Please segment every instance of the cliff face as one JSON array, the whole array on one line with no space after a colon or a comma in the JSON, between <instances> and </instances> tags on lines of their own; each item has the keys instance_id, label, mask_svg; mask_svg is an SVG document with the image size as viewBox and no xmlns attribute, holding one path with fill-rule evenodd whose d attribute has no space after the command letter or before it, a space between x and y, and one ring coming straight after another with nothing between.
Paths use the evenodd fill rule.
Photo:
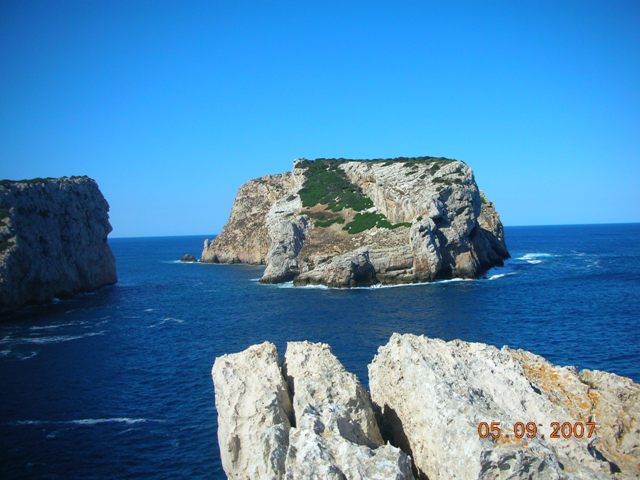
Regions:
<instances>
[{"instance_id":1,"label":"cliff face","mask_svg":"<svg viewBox=\"0 0 640 480\"><path fill-rule=\"evenodd\" d=\"M228 221L220 234L212 241L206 239L200 261L215 263L235 263L264 264L270 246L269 233L267 228L266 217L272 205L290 189L292 183L290 174L281 174L262 177L248 182L241 187L237 195Z\"/></svg>"},{"instance_id":2,"label":"cliff face","mask_svg":"<svg viewBox=\"0 0 640 480\"><path fill-rule=\"evenodd\" d=\"M325 343L289 342L281 370L275 346L269 343L254 346L242 352L217 358L212 370L219 423L218 436L224 470L229 478L317 479L452 479L632 479L640 475L640 386L626 378L605 372L559 367L529 352L455 340L448 342L421 336L394 334L369 365L370 396L353 374L347 373ZM480 422L497 422L501 435L479 435ZM553 422L559 422L558 436L553 436ZM596 425L591 435L587 422Z\"/></svg>"},{"instance_id":3,"label":"cliff face","mask_svg":"<svg viewBox=\"0 0 640 480\"><path fill-rule=\"evenodd\" d=\"M78 292L89 291L104 285L116 282L115 261L106 240L111 228L108 219L108 205L94 180L87 177L64 177L55 179L37 179L21 181L0 181L0 311L12 310L30 303L41 303L49 301L54 297L64 297Z\"/></svg>"},{"instance_id":4,"label":"cliff face","mask_svg":"<svg viewBox=\"0 0 640 480\"><path fill-rule=\"evenodd\" d=\"M464 162L439 158L422 157L366 161L318 159L314 161L296 160L292 174L264 177L247 183L239 191L229 221L218 238L205 243L202 261L229 263L236 262L267 263L261 282L270 283L292 280L298 285L315 284L344 287L377 283L406 283L456 277L476 277L508 258L502 225L493 204L479 191L470 168Z\"/></svg>"}]
</instances>

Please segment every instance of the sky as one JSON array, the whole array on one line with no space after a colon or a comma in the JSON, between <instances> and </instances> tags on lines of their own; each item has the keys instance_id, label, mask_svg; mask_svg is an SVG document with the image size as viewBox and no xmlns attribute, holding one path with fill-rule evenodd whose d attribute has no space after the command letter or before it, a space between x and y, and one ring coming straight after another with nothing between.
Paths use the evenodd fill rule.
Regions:
<instances>
[{"instance_id":1,"label":"sky","mask_svg":"<svg viewBox=\"0 0 640 480\"><path fill-rule=\"evenodd\" d=\"M226 221L238 187L251 178L290 170L293 159L325 157L370 158L431 155L464 160L474 171L479 186L496 205L505 225L640 222L640 3L636 1L566 2L548 1L400 2L301 2L23 1L0 2L0 178L14 179L85 174L95 178L111 207L112 237L218 233Z\"/></svg>"}]
</instances>

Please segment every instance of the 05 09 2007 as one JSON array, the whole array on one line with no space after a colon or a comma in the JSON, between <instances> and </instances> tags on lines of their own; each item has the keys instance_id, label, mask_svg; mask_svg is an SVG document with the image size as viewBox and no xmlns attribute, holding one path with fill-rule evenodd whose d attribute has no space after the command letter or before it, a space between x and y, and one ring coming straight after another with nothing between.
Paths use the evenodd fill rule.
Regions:
<instances>
[{"instance_id":1,"label":"05 09 2007","mask_svg":"<svg viewBox=\"0 0 640 480\"><path fill-rule=\"evenodd\" d=\"M526 438L530 439L539 436L544 438L545 434L541 432L543 425L532 421L525 422L519 421L507 426L502 426L501 422L495 421L490 422L479 422L477 430L480 438L489 438L497 439L503 437L509 438L510 437L519 439ZM584 438L592 438L596 432L596 423L591 421L559 422L554 421L549 423L549 438L575 438L579 439Z\"/></svg>"}]
</instances>

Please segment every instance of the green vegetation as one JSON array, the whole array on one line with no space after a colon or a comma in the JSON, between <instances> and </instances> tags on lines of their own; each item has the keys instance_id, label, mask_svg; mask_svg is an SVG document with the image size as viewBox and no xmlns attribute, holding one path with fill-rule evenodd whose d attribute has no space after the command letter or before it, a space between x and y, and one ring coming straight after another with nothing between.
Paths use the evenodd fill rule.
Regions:
<instances>
[{"instance_id":1,"label":"green vegetation","mask_svg":"<svg viewBox=\"0 0 640 480\"><path fill-rule=\"evenodd\" d=\"M329 212L306 212L310 217L314 219L314 225L320 227L325 228L335 223L342 224L345 222L345 219L341 216L337 214Z\"/></svg>"},{"instance_id":2,"label":"green vegetation","mask_svg":"<svg viewBox=\"0 0 640 480\"><path fill-rule=\"evenodd\" d=\"M438 157L422 156L420 157L402 157L388 158L366 159L348 159L340 157L341 158L318 158L314 161L319 161L323 162L325 161L342 163L345 162L380 162L387 166L395 162L401 162L407 164L426 164L435 162L446 163L452 162L457 160L450 159L443 157ZM309 160L304 160L304 162L313 162Z\"/></svg>"},{"instance_id":3,"label":"green vegetation","mask_svg":"<svg viewBox=\"0 0 640 480\"><path fill-rule=\"evenodd\" d=\"M328 213L320 212L308 213L314 220L314 225L325 228L336 223L341 224L345 223L343 216L334 214L348 208L358 212L353 219L342 228L351 234L355 234L375 227L391 229L403 227L410 227L411 223L406 222L393 224L382 213L362 212L374 206L372 200L364 194L358 186L351 183L345 173L338 167L343 162L382 162L385 167L397 162L402 163L404 167L408 167L407 176L418 172L418 165L430 165L429 172L432 176L441 166L456 160L432 157L398 157L390 159L354 160L342 158L329 159L321 158L314 160L302 160L298 163L299 167L304 168L305 181L299 193L304 207L309 208L319 204L327 205ZM437 179L436 183L440 182L450 185L452 180ZM426 173L419 178L426 179Z\"/></svg>"},{"instance_id":4,"label":"green vegetation","mask_svg":"<svg viewBox=\"0 0 640 480\"><path fill-rule=\"evenodd\" d=\"M446 186L450 186L453 184L457 185L461 185L463 183L461 178L455 177L439 177L434 179L433 178L433 183L439 184L443 184Z\"/></svg>"},{"instance_id":5,"label":"green vegetation","mask_svg":"<svg viewBox=\"0 0 640 480\"><path fill-rule=\"evenodd\" d=\"M10 217L10 210L6 208L0 208L0 222L2 222L6 219Z\"/></svg>"},{"instance_id":6,"label":"green vegetation","mask_svg":"<svg viewBox=\"0 0 640 480\"><path fill-rule=\"evenodd\" d=\"M315 220L314 224L319 227L325 228L335 223L342 224L345 222L344 218L338 216L336 217L330 218L326 220Z\"/></svg>"},{"instance_id":7,"label":"green vegetation","mask_svg":"<svg viewBox=\"0 0 640 480\"><path fill-rule=\"evenodd\" d=\"M355 234L375 227L393 229L401 227L410 227L412 223L405 223L391 224L386 217L380 213L365 212L356 214L353 220L346 225L343 229L347 231L351 234Z\"/></svg>"},{"instance_id":8,"label":"green vegetation","mask_svg":"<svg viewBox=\"0 0 640 480\"><path fill-rule=\"evenodd\" d=\"M335 160L318 160L314 161L303 161L302 166L306 168L305 174L306 178L303 188L299 192L304 207L311 207L318 204L327 204L330 210L337 212L346 208L351 208L357 211L361 211L373 206L373 202L356 186L351 183L344 172L338 168L339 162Z\"/></svg>"}]
</instances>

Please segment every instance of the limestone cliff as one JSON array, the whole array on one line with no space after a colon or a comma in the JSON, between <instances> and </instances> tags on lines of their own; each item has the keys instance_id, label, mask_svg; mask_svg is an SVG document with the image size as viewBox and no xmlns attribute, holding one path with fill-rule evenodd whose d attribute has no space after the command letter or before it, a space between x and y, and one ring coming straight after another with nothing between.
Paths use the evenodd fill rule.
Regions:
<instances>
[{"instance_id":1,"label":"limestone cliff","mask_svg":"<svg viewBox=\"0 0 640 480\"><path fill-rule=\"evenodd\" d=\"M272 283L293 280L296 285L315 284L343 287L381 283L408 283L456 277L477 277L509 257L500 220L494 206L478 189L471 169L464 162L442 158L421 157L366 161L337 159L295 160L293 173L264 177L249 182L240 189L227 224L216 240L206 241L201 260L206 262L267 264L261 282Z\"/></svg>"},{"instance_id":2,"label":"limestone cliff","mask_svg":"<svg viewBox=\"0 0 640 480\"><path fill-rule=\"evenodd\" d=\"M106 240L111 228L108 218L108 206L95 181L87 177L63 177L16 181L0 180L0 310L5 311L16 309L26 304L48 302L54 297L64 297L78 292L89 291L104 285L116 282L115 261Z\"/></svg>"},{"instance_id":3,"label":"limestone cliff","mask_svg":"<svg viewBox=\"0 0 640 480\"><path fill-rule=\"evenodd\" d=\"M219 424L218 437L224 471L232 479L412 479L525 480L570 479L628 479L640 477L640 386L629 379L609 373L556 366L530 352L456 340L447 342L422 336L393 334L387 345L381 347L369 367L370 396L353 374L347 373L327 345L304 342L289 342L282 368L278 366L278 353L271 343L253 346L240 353L218 357L212 371ZM500 431L478 429L482 422L495 422ZM555 436L553 422L560 425Z\"/></svg>"}]
</instances>

